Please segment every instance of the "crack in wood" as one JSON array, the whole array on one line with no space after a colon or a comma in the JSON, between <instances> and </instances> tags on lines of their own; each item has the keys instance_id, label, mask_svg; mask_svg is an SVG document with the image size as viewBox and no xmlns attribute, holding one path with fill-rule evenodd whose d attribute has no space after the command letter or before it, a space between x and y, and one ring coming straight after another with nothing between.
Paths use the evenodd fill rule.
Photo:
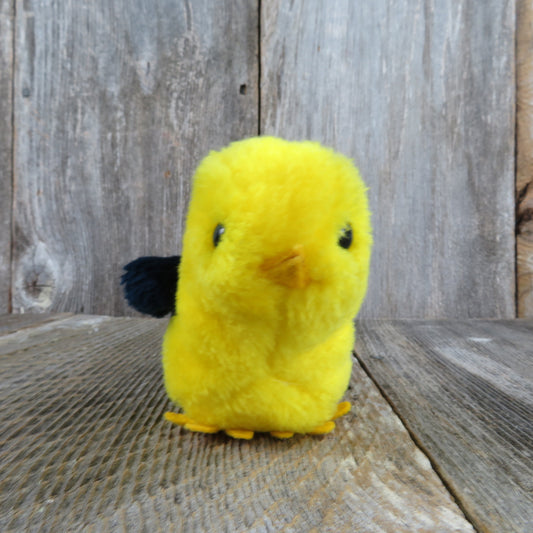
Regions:
<instances>
[{"instance_id":1,"label":"crack in wood","mask_svg":"<svg viewBox=\"0 0 533 533\"><path fill-rule=\"evenodd\" d=\"M399 419L408 433L414 443L427 458L430 463L432 468L443 484L455 503L461 510L467 520L469 521L476 533L482 532L476 528L475 521L463 504L460 497L454 488L447 480L430 450L426 447L411 426L409 422L399 409L395 403L365 363L363 357L362 359L355 350L354 355L357 361L361 366L363 370L379 391L385 400ZM370 357L376 360L382 360L382 357L372 355Z\"/></svg>"}]
</instances>

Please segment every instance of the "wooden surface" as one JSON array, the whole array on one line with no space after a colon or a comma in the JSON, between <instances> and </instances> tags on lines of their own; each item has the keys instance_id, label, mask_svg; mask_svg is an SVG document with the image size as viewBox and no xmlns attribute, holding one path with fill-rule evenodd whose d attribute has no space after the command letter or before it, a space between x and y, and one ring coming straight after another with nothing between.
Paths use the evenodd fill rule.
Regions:
<instances>
[{"instance_id":1,"label":"wooden surface","mask_svg":"<svg viewBox=\"0 0 533 533\"><path fill-rule=\"evenodd\" d=\"M60 314L56 313L52 314L48 313L44 313L34 314L30 313L21 315L17 314L9 314L0 316L0 335L3 335L22 330L22 329L29 328L49 322L70 316L69 312Z\"/></svg>"},{"instance_id":2,"label":"wooden surface","mask_svg":"<svg viewBox=\"0 0 533 533\"><path fill-rule=\"evenodd\" d=\"M13 10L14 6L12 0L0 0L0 313L10 312L11 260L12 172L13 130L12 82L13 76Z\"/></svg>"},{"instance_id":3,"label":"wooden surface","mask_svg":"<svg viewBox=\"0 0 533 533\"><path fill-rule=\"evenodd\" d=\"M192 171L208 150L260 131L294 138L313 137L355 157L369 186L374 215L375 243L369 294L361 315L369 317L513 317L515 312L514 93L515 1L437 2L380 0L371 3L317 0L272 1L234 0L189 2L103 0L87 3L1 0L0 102L3 127L0 132L0 192L0 310L32 311L62 311L121 315L127 312L118 283L122 264L142 254L172 254L179 252ZM523 217L519 235L521 295L530 279L524 242L529 226ZM12 27L16 27L14 88L10 77ZM16 129L13 175L11 169L11 115ZM11 181L15 183L12 244L10 240ZM528 200L521 201L521 213L527 213Z\"/></svg>"},{"instance_id":4,"label":"wooden surface","mask_svg":"<svg viewBox=\"0 0 533 533\"><path fill-rule=\"evenodd\" d=\"M361 360L414 437L416 442L427 454L477 529L482 532L533 532L533 321L452 321L430 322L417 321L363 322L359 325L356 349Z\"/></svg>"},{"instance_id":5,"label":"wooden surface","mask_svg":"<svg viewBox=\"0 0 533 533\"><path fill-rule=\"evenodd\" d=\"M354 157L370 188L375 240L369 292L361 316L374 317L515 317L514 254L514 44L515 10L513 1L458 2L451 0L440 2L382 0L371 2L312 0L262 2L261 41L261 131L293 138L311 138L323 141Z\"/></svg>"},{"instance_id":6,"label":"wooden surface","mask_svg":"<svg viewBox=\"0 0 533 533\"><path fill-rule=\"evenodd\" d=\"M519 0L517 4L516 53L517 96L516 139L516 193L517 215L516 233L517 247L517 308L518 316L533 316L533 2L529 0Z\"/></svg>"},{"instance_id":7,"label":"wooden surface","mask_svg":"<svg viewBox=\"0 0 533 533\"><path fill-rule=\"evenodd\" d=\"M173 254L179 251L193 168L208 151L239 138L257 133L258 94L257 83L257 3L244 0L223 0L215 5L207 0L188 2L129 0L99 0L91 3L16 1L15 142L14 255L13 310L52 310L120 315L127 311L118 283L122 265L142 254Z\"/></svg>"},{"instance_id":8,"label":"wooden surface","mask_svg":"<svg viewBox=\"0 0 533 533\"><path fill-rule=\"evenodd\" d=\"M158 531L261 531L470 532L474 531L425 457L357 361L347 396L353 403L353 412L340 419L334 433L321 437L302 436L284 441L261 435L250 441L236 441L226 436L193 434L167 423L161 415L171 407L162 388L159 348L166 322L147 319L80 316L59 316L31 326L26 317L21 317L21 330L0 335L0 405L0 531Z\"/></svg>"}]
</instances>

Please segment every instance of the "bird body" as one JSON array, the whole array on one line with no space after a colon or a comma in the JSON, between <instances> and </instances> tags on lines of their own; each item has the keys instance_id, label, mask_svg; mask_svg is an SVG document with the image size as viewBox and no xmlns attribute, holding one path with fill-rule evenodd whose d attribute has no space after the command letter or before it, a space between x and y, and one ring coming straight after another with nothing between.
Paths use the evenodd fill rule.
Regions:
<instances>
[{"instance_id":1,"label":"bird body","mask_svg":"<svg viewBox=\"0 0 533 533\"><path fill-rule=\"evenodd\" d=\"M171 321L163 345L163 364L166 388L170 398L182 407L189 418L218 429L244 429L254 431L279 431L304 433L311 432L334 416L338 402L347 388L351 370L351 349L354 338L352 324L345 324L318 345L310 346L297 342L291 337L289 343L282 342L289 334L283 326L276 331L261 324L254 329L233 324L225 325L219 320L201 318L181 321L175 317ZM191 338L192 327L204 332L207 325L210 333L198 341ZM219 357L229 352L232 357Z\"/></svg>"},{"instance_id":2,"label":"bird body","mask_svg":"<svg viewBox=\"0 0 533 533\"><path fill-rule=\"evenodd\" d=\"M335 427L331 420L347 410L346 404L338 405L348 385L351 372L351 352L354 340L354 320L366 291L371 245L370 219L365 186L351 160L313 142L293 142L271 137L258 137L236 142L204 159L195 173L184 239L175 304L176 313L171 319L163 341L163 366L165 386L169 397L185 411L181 414L169 413L167 418L192 430L208 432L224 430L232 436L248 438L257 430L283 437L298 433L324 433Z\"/></svg>"}]
</instances>

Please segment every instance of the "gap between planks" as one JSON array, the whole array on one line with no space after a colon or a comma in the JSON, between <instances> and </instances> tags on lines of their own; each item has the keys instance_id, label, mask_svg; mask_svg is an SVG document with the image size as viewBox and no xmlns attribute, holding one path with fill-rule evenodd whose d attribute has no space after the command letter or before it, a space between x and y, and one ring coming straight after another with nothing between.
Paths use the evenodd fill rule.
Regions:
<instances>
[{"instance_id":1,"label":"gap between planks","mask_svg":"<svg viewBox=\"0 0 533 533\"><path fill-rule=\"evenodd\" d=\"M477 533L481 532L476 528L475 521L463 504L459 496L453 488L448 482L431 452L417 435L412 426L381 385L359 354L354 349L353 353L355 358L367 376L378 390L384 399L401 422L415 445L427 458L433 470L439 478L455 503L463 513L466 520L468 520Z\"/></svg>"}]
</instances>

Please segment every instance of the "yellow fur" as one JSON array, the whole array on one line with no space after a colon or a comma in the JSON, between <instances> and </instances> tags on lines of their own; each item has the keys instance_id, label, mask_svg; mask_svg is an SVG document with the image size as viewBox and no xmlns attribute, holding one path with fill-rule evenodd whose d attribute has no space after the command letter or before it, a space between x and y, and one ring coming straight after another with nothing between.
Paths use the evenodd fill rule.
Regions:
<instances>
[{"instance_id":1,"label":"yellow fur","mask_svg":"<svg viewBox=\"0 0 533 533\"><path fill-rule=\"evenodd\" d=\"M281 435L312 432L332 419L349 382L354 331L353 321L366 291L371 245L370 220L364 184L349 159L313 142L290 142L270 137L257 137L234 143L219 152L211 152L200 165L195 175L184 240L177 295L177 314L171 320L163 342L163 364L166 387L169 397L183 408L187 418L203 428L232 430L271 431ZM348 222L352 227L353 241L349 249L342 248L337 241ZM213 232L219 223L226 228L217 247L213 242Z\"/></svg>"}]
</instances>

